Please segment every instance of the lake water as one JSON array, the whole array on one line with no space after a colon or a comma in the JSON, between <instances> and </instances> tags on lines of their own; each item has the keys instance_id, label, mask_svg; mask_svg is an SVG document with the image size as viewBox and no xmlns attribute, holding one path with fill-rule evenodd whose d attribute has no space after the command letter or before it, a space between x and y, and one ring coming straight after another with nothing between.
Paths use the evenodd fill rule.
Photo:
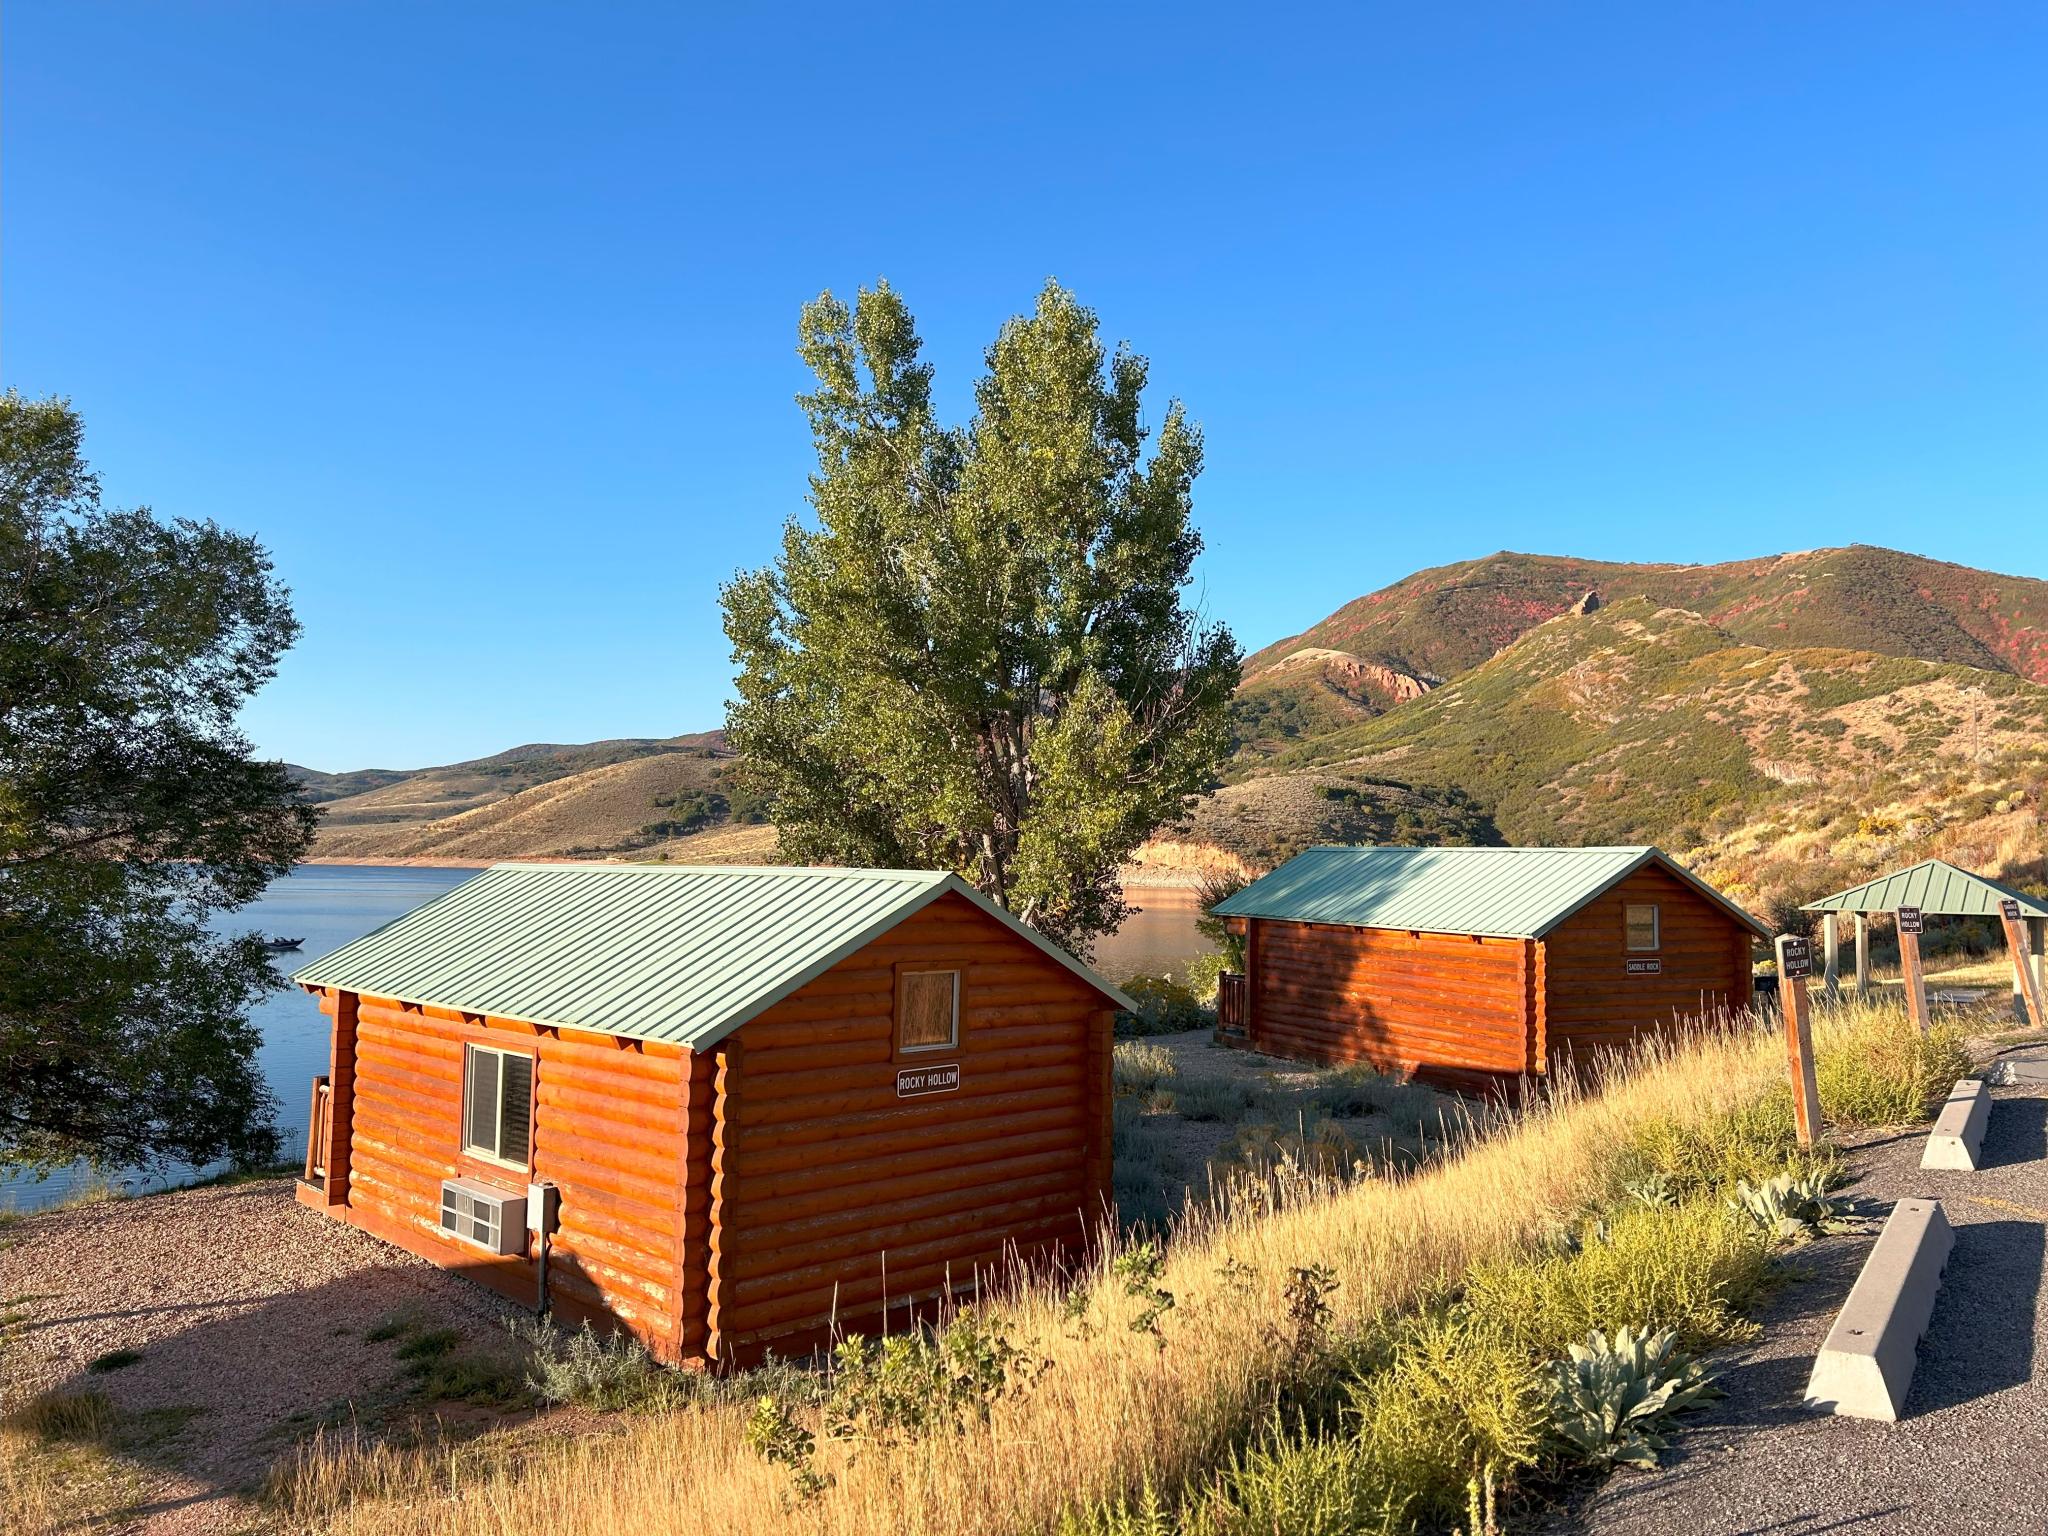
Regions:
<instances>
[{"instance_id":1,"label":"lake water","mask_svg":"<svg viewBox=\"0 0 2048 1536\"><path fill-rule=\"evenodd\" d=\"M302 867L275 883L256 902L220 922L221 930L302 938L302 948L277 957L279 973L286 973L379 927L475 874L473 869L318 865ZM258 1063L278 1102L284 1154L296 1158L304 1148L311 1080L329 1067L329 1024L312 997L291 986L262 1000L252 1014L263 1030ZM1191 891L1158 890L1133 893L1138 910L1117 933L1097 943L1096 965L1107 978L1120 981L1138 973L1177 974L1204 946L1195 929L1196 904ZM63 1201L102 1181L125 1190L155 1189L190 1181L196 1171L180 1164L160 1170L105 1173L82 1164L39 1180L19 1175L0 1176L0 1208L34 1209Z\"/></svg>"}]
</instances>

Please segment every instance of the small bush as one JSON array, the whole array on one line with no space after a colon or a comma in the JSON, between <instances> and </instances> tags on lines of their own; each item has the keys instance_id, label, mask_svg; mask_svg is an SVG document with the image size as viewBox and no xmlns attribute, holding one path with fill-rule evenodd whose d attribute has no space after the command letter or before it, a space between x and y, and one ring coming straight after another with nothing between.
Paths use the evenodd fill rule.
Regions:
<instances>
[{"instance_id":1,"label":"small bush","mask_svg":"<svg viewBox=\"0 0 2048 1536\"><path fill-rule=\"evenodd\" d=\"M1869 1005L1853 1005L1819 1015L1815 1032L1815 1069L1823 1115L1832 1123L1861 1127L1906 1124L1925 1119L1956 1081L1974 1070L1960 1026L1939 1021L1924 1036L1905 1012Z\"/></svg>"},{"instance_id":2,"label":"small bush","mask_svg":"<svg viewBox=\"0 0 2048 1536\"><path fill-rule=\"evenodd\" d=\"M1179 1529L1225 1536L1371 1536L1408 1531L1405 1513L1411 1500L1386 1484L1387 1469L1360 1439L1300 1433L1290 1437L1274 1433L1231 1460L1206 1504ZM1150 1536L1151 1526L1133 1523L1114 1531L1113 1536Z\"/></svg>"},{"instance_id":3,"label":"small bush","mask_svg":"<svg viewBox=\"0 0 2048 1536\"><path fill-rule=\"evenodd\" d=\"M533 1394L547 1404L576 1403L606 1411L647 1405L660 1399L663 1373L641 1345L629 1335L620 1332L600 1337L587 1322L575 1333L566 1333L550 1321L531 1323L516 1319L508 1325L515 1336L531 1348L532 1358L526 1382Z\"/></svg>"},{"instance_id":4,"label":"small bush","mask_svg":"<svg viewBox=\"0 0 2048 1536\"><path fill-rule=\"evenodd\" d=\"M1629 1327L1673 1330L1686 1347L1703 1348L1752 1333L1740 1312L1756 1300L1767 1278L1771 1244L1765 1236L1713 1200L1697 1200L1681 1206L1623 1208L1607 1220L1587 1222L1556 1251L1479 1266L1468 1279L1464 1305L1477 1315L1494 1319L1536 1357L1556 1359L1593 1332Z\"/></svg>"},{"instance_id":5,"label":"small bush","mask_svg":"<svg viewBox=\"0 0 2048 1536\"><path fill-rule=\"evenodd\" d=\"M1113 1048L1113 1070L1115 1091L1119 1094L1146 1094L1158 1087L1163 1080L1176 1076L1176 1068L1172 1054L1165 1048L1145 1040L1118 1041Z\"/></svg>"},{"instance_id":6,"label":"small bush","mask_svg":"<svg viewBox=\"0 0 2048 1536\"><path fill-rule=\"evenodd\" d=\"M446 1355L423 1364L418 1373L417 1388L424 1396L438 1400L506 1404L517 1402L525 1393L525 1384L521 1371L513 1361L497 1355L466 1353L458 1355Z\"/></svg>"},{"instance_id":7,"label":"small bush","mask_svg":"<svg viewBox=\"0 0 2048 1536\"><path fill-rule=\"evenodd\" d=\"M1728 1202L1729 1210L1778 1242L1802 1242L1819 1233L1858 1230L1866 1224L1855 1212L1854 1202L1829 1195L1830 1176L1823 1172L1781 1174L1758 1185L1741 1182Z\"/></svg>"},{"instance_id":8,"label":"small bush","mask_svg":"<svg viewBox=\"0 0 2048 1536\"><path fill-rule=\"evenodd\" d=\"M1170 978L1140 975L1125 981L1122 989L1137 1006L1135 1012L1119 1012L1115 1031L1122 1036L1132 1037L1213 1028L1215 1021L1214 1009L1205 1008L1189 987Z\"/></svg>"},{"instance_id":9,"label":"small bush","mask_svg":"<svg viewBox=\"0 0 2048 1536\"><path fill-rule=\"evenodd\" d=\"M1452 1521L1465 1512L1474 1478L1507 1480L1536 1460L1547 1422L1548 1383L1542 1369L1521 1342L1476 1308L1453 1308L1424 1313L1398 1326L1382 1365L1362 1378L1351 1391L1357 1450L1368 1466L1364 1484L1384 1501L1398 1500L1410 1513Z\"/></svg>"},{"instance_id":10,"label":"small bush","mask_svg":"<svg viewBox=\"0 0 2048 1536\"><path fill-rule=\"evenodd\" d=\"M1719 1394L1709 1373L1677 1349L1677 1337L1670 1329L1650 1334L1624 1327L1612 1336L1596 1331L1551 1368L1551 1431L1580 1463L1603 1468L1622 1463L1653 1468L1667 1443L1660 1429L1663 1421Z\"/></svg>"},{"instance_id":11,"label":"small bush","mask_svg":"<svg viewBox=\"0 0 2048 1536\"><path fill-rule=\"evenodd\" d=\"M9 1412L4 1421L7 1427L49 1442L88 1443L103 1440L111 1433L116 1421L116 1412L109 1398L101 1391L81 1392L45 1392L27 1400Z\"/></svg>"},{"instance_id":12,"label":"small bush","mask_svg":"<svg viewBox=\"0 0 2048 1536\"><path fill-rule=\"evenodd\" d=\"M1176 1083L1172 1091L1174 1110L1184 1120L1207 1123L1239 1121L1252 1107L1255 1097L1245 1085L1227 1079L1213 1078Z\"/></svg>"}]
</instances>

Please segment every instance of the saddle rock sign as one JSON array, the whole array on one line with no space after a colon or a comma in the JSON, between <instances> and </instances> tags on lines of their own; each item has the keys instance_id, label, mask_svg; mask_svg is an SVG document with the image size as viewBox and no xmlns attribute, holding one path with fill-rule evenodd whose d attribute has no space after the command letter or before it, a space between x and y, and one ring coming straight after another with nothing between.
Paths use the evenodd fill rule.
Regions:
<instances>
[{"instance_id":1,"label":"saddle rock sign","mask_svg":"<svg viewBox=\"0 0 2048 1536\"><path fill-rule=\"evenodd\" d=\"M960 1083L960 1068L958 1062L925 1067L907 1068L899 1071L896 1080L896 1092L899 1099L957 1090Z\"/></svg>"}]
</instances>

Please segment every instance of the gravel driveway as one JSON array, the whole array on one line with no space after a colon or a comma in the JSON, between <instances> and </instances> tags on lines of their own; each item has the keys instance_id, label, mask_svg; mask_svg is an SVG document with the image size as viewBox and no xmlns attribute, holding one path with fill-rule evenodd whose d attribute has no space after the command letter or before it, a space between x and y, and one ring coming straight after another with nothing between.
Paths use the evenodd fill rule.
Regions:
<instances>
[{"instance_id":1,"label":"gravel driveway","mask_svg":"<svg viewBox=\"0 0 2048 1536\"><path fill-rule=\"evenodd\" d=\"M2048 1210L2048 1085L1996 1088L1982 1168L1975 1172L1921 1171L1922 1133L1914 1132L1865 1143L1852 1152L1856 1196L1880 1213L1908 1195L1937 1197L1955 1231L1955 1246L1901 1422L1890 1425L1809 1413L1801 1398L1816 1353L1875 1235L1826 1237L1794 1252L1789 1261L1797 1276L1766 1306L1764 1340L1719 1362L1729 1397L1692 1419L1666 1467L1617 1475L1555 1530L1598 1536L1816 1536L1820 1533L1925 1533L1953 1536L2048 1529L2048 1310L2042 1286Z\"/></svg>"},{"instance_id":2,"label":"gravel driveway","mask_svg":"<svg viewBox=\"0 0 2048 1536\"><path fill-rule=\"evenodd\" d=\"M12 1316L0 1354L0 1403L9 1406L45 1388L104 1391L129 1422L155 1429L143 1452L151 1483L137 1524L154 1533L240 1529L248 1513L235 1495L257 1486L271 1462L319 1422L371 1421L405 1397L407 1385L394 1340L365 1337L394 1314L458 1333L465 1348L504 1349L503 1305L484 1290L295 1203L289 1178L157 1195L29 1216L0 1232L0 1317ZM117 1370L90 1371L90 1363L116 1350L136 1351L140 1359Z\"/></svg>"}]
</instances>

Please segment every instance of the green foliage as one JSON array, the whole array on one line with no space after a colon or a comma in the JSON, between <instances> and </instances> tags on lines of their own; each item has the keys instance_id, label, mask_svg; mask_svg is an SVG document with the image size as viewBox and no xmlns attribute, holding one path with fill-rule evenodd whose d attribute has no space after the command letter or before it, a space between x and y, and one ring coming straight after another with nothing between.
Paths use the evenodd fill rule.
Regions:
<instances>
[{"instance_id":1,"label":"green foliage","mask_svg":"<svg viewBox=\"0 0 2048 1536\"><path fill-rule=\"evenodd\" d=\"M1653 1179L1669 1195L1680 1200L1724 1193L1744 1179L1755 1181L1772 1176L1800 1157L1790 1092L1788 1087L1697 1122L1658 1118L1643 1121L1617 1160L1617 1185L1629 1189Z\"/></svg>"},{"instance_id":2,"label":"green foliage","mask_svg":"<svg viewBox=\"0 0 2048 1536\"><path fill-rule=\"evenodd\" d=\"M1140 412L1147 365L1128 351L1105 357L1094 315L1049 283L1032 315L1008 322L990 350L973 420L961 429L938 424L911 315L887 285L863 292L851 309L827 294L804 309L799 349L818 385L804 400L819 459L810 487L816 527L790 522L775 566L738 577L720 595L739 673L727 729L745 761L745 782L774 801L784 856L792 860L954 869L1039 930L1081 953L1126 915L1117 869L1125 856L1209 784L1228 747L1228 705L1239 674L1237 646L1222 627L1203 628L1181 599L1200 540L1190 521L1192 483L1201 466L1201 438L1177 404L1167 407L1147 452Z\"/></svg>"},{"instance_id":3,"label":"green foliage","mask_svg":"<svg viewBox=\"0 0 2048 1536\"><path fill-rule=\"evenodd\" d=\"M1406 1517L1412 1500L1396 1480L1398 1475L1364 1438L1302 1432L1289 1436L1274 1431L1231 1460L1219 1479L1217 1488L1182 1530L1219 1536L1389 1536L1412 1528Z\"/></svg>"},{"instance_id":4,"label":"green foliage","mask_svg":"<svg viewBox=\"0 0 2048 1536\"><path fill-rule=\"evenodd\" d=\"M662 1399L666 1377L638 1341L622 1332L600 1335L586 1322L575 1332L566 1332L547 1319L535 1322L513 1320L510 1331L531 1351L526 1385L539 1400L551 1404L575 1403L602 1410L649 1406Z\"/></svg>"},{"instance_id":5,"label":"green foliage","mask_svg":"<svg viewBox=\"0 0 2048 1536\"><path fill-rule=\"evenodd\" d=\"M1821 1011L1815 1030L1815 1074L1823 1115L1830 1122L1847 1126L1882 1126L1912 1123L1925 1119L1958 1080L1974 1070L1961 1026L1945 1021L1935 1023L1924 1036L1903 1010L1864 1006Z\"/></svg>"},{"instance_id":6,"label":"green foliage","mask_svg":"<svg viewBox=\"0 0 2048 1536\"><path fill-rule=\"evenodd\" d=\"M1244 876L1232 871L1204 873L1197 889L1197 930L1219 955L1221 968L1243 973L1247 968L1246 939L1229 931L1226 919L1214 915L1214 908L1246 887L1251 882Z\"/></svg>"},{"instance_id":7,"label":"green foliage","mask_svg":"<svg viewBox=\"0 0 2048 1536\"><path fill-rule=\"evenodd\" d=\"M1702 1199L1675 1206L1624 1206L1605 1219L1589 1220L1569 1232L1553 1250L1481 1265L1467 1277L1463 1303L1472 1314L1491 1319L1536 1358L1558 1358L1592 1331L1624 1327L1672 1329L1688 1347L1703 1348L1745 1336L1750 1330L1741 1315L1756 1299L1767 1278L1771 1244L1751 1224L1736 1220L1722 1202Z\"/></svg>"},{"instance_id":8,"label":"green foliage","mask_svg":"<svg viewBox=\"0 0 2048 1536\"><path fill-rule=\"evenodd\" d=\"M1103 1502L1084 1510L1063 1511L1054 1536L1185 1536L1185 1530L1169 1504L1161 1498L1148 1478L1135 1500L1124 1498Z\"/></svg>"},{"instance_id":9,"label":"green foliage","mask_svg":"<svg viewBox=\"0 0 2048 1536\"><path fill-rule=\"evenodd\" d=\"M1778 1242L1802 1242L1817 1234L1861 1229L1866 1224L1856 1213L1854 1201L1830 1194L1828 1173L1821 1171L1781 1173L1754 1186L1743 1180L1727 1203L1730 1210Z\"/></svg>"},{"instance_id":10,"label":"green foliage","mask_svg":"<svg viewBox=\"0 0 2048 1536\"><path fill-rule=\"evenodd\" d=\"M1166 1342L1159 1320L1176 1306L1175 1295L1158 1285L1166 1264L1164 1255L1153 1241L1148 1239L1124 1248L1112 1261L1111 1272L1121 1283L1126 1296L1138 1299L1144 1304L1131 1317L1128 1325L1131 1331L1150 1335L1161 1350Z\"/></svg>"},{"instance_id":11,"label":"green foliage","mask_svg":"<svg viewBox=\"0 0 2048 1536\"><path fill-rule=\"evenodd\" d=\"M810 1502L832 1484L833 1479L818 1472L814 1465L815 1435L798 1420L789 1404L770 1393L758 1398L742 1432L749 1447L771 1464L789 1468L792 1500L798 1504Z\"/></svg>"},{"instance_id":12,"label":"green foliage","mask_svg":"<svg viewBox=\"0 0 2048 1536\"><path fill-rule=\"evenodd\" d=\"M1551 1365L1551 1432L1580 1463L1603 1468L1619 1464L1654 1467L1667 1443L1661 1431L1662 1422L1720 1393L1709 1373L1679 1350L1675 1331L1649 1333L1624 1326L1612 1335L1596 1330L1570 1349L1569 1358Z\"/></svg>"},{"instance_id":13,"label":"green foliage","mask_svg":"<svg viewBox=\"0 0 2048 1536\"><path fill-rule=\"evenodd\" d=\"M1115 1031L1122 1036L1139 1036L1180 1032L1213 1027L1215 1022L1214 1010L1203 1005L1188 986L1171 978L1138 975L1122 983L1122 989L1137 1006L1135 1011L1119 1011Z\"/></svg>"},{"instance_id":14,"label":"green foliage","mask_svg":"<svg viewBox=\"0 0 2048 1536\"><path fill-rule=\"evenodd\" d=\"M270 1160L275 1155L274 1106L253 1061L258 1038L246 1010L278 982L259 937L219 937L208 920L246 904L306 851L316 817L282 764L258 762L234 722L239 705L269 679L298 628L261 547L208 522L156 520L147 510L107 510L81 453L82 422L63 400L30 401L11 391L0 396L0 1163L52 1166L86 1156L112 1164Z\"/></svg>"},{"instance_id":15,"label":"green foliage","mask_svg":"<svg viewBox=\"0 0 2048 1536\"><path fill-rule=\"evenodd\" d=\"M1467 1510L1470 1480L1490 1475L1504 1481L1536 1460L1547 1422L1548 1384L1542 1368L1519 1340L1479 1309L1469 1307L1433 1310L1397 1326L1383 1364L1358 1380L1351 1393L1358 1451L1370 1468L1369 1485L1386 1497L1405 1495L1415 1513L1451 1521Z\"/></svg>"},{"instance_id":16,"label":"green foliage","mask_svg":"<svg viewBox=\"0 0 2048 1536\"><path fill-rule=\"evenodd\" d=\"M1164 1081L1175 1076L1177 1070L1171 1053L1159 1045L1143 1040L1117 1041L1113 1048L1113 1079L1115 1092L1120 1095L1150 1093Z\"/></svg>"},{"instance_id":17,"label":"green foliage","mask_svg":"<svg viewBox=\"0 0 2048 1536\"><path fill-rule=\"evenodd\" d=\"M941 1331L922 1329L873 1341L854 1335L841 1342L834 1352L826 1415L827 1432L832 1438L879 1443L924 1436L935 1431L960 1432L967 1424L987 1421L995 1403L1012 1390L1026 1388L1044 1364L1011 1343L981 1312L967 1309Z\"/></svg>"}]
</instances>

